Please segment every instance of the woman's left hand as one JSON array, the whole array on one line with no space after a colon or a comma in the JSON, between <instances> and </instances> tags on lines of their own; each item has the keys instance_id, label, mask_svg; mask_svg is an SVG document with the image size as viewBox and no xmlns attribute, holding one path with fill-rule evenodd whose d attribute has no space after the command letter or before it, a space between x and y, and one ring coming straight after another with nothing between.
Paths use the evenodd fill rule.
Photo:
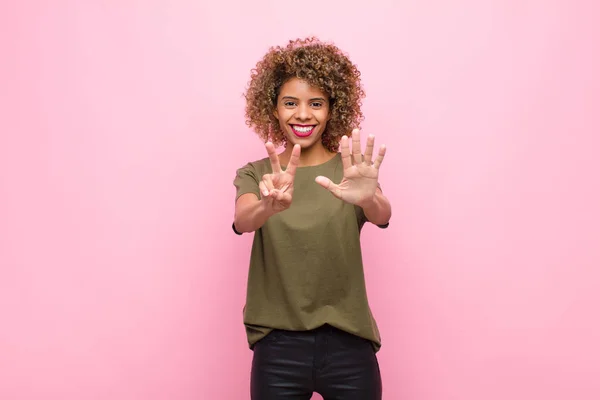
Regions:
<instances>
[{"instance_id":1,"label":"woman's left hand","mask_svg":"<svg viewBox=\"0 0 600 400\"><path fill-rule=\"evenodd\" d=\"M316 177L316 182L328 190L335 196L344 201L361 207L372 201L375 195L378 185L378 175L380 166L384 158L386 151L386 147L382 145L374 162L372 160L374 145L374 136L370 135L367 140L366 150L363 157L361 153L360 132L357 128L352 131L352 154L350 154L349 144L349 140L347 136L343 136L341 140L341 154L344 171L342 181L338 184L333 183L329 178L322 176Z\"/></svg>"}]
</instances>

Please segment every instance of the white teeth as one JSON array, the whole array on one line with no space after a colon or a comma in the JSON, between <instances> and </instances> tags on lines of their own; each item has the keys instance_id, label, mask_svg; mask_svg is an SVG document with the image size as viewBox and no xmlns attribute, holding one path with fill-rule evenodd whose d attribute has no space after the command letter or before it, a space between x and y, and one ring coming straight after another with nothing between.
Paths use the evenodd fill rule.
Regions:
<instances>
[{"instance_id":1,"label":"white teeth","mask_svg":"<svg viewBox=\"0 0 600 400\"><path fill-rule=\"evenodd\" d=\"M313 127L313 126L302 127L298 126L293 126L294 130L301 132L307 132L314 128Z\"/></svg>"}]
</instances>

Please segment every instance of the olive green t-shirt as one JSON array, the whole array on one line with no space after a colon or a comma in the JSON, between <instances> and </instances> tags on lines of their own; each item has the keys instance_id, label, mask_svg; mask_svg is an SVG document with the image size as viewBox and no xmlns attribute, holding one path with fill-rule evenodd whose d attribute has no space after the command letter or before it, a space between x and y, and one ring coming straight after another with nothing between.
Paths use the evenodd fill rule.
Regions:
<instances>
[{"instance_id":1,"label":"olive green t-shirt","mask_svg":"<svg viewBox=\"0 0 600 400\"><path fill-rule=\"evenodd\" d=\"M330 160L317 166L297 167L292 204L288 209L272 216L254 234L248 277L246 304L242 315L250 348L273 329L296 330L311 330L327 324L371 341L377 352L381 346L381 338L367 299L360 242L360 231L367 219L362 209L338 199L314 181L320 175L328 177L334 182L339 183L344 175L340 153ZM259 183L263 175L272 173L270 161L266 158L248 164L238 170L234 182L237 191L235 200L245 193L253 193L260 199Z\"/></svg>"}]
</instances>

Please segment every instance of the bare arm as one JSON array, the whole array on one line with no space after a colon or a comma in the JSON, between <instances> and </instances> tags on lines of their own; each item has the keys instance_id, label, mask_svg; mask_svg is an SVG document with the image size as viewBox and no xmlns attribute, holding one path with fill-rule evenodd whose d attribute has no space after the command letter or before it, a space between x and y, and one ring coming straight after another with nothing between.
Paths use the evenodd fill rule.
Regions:
<instances>
[{"instance_id":1,"label":"bare arm","mask_svg":"<svg viewBox=\"0 0 600 400\"><path fill-rule=\"evenodd\" d=\"M387 224L391 218L391 205L389 201L383 194L378 187L374 196L373 197L372 201L365 203L362 207L367 218L371 223L382 226Z\"/></svg>"},{"instance_id":2,"label":"bare arm","mask_svg":"<svg viewBox=\"0 0 600 400\"><path fill-rule=\"evenodd\" d=\"M286 171L282 171L274 146L270 143L266 143L266 147L269 155L273 173L264 175L259 183L259 187L261 195L261 200L253 193L247 193L240 196L237 200L235 205L234 228L238 233L251 232L255 231L264 225L265 222L273 215L290 207L294 188L294 179L300 153L300 145L295 145Z\"/></svg>"},{"instance_id":3,"label":"bare arm","mask_svg":"<svg viewBox=\"0 0 600 400\"><path fill-rule=\"evenodd\" d=\"M246 193L238 198L235 205L235 210L234 225L236 231L241 233L257 231L267 220L271 216L275 214L275 212L267 206L266 202L258 199L254 193Z\"/></svg>"}]
</instances>

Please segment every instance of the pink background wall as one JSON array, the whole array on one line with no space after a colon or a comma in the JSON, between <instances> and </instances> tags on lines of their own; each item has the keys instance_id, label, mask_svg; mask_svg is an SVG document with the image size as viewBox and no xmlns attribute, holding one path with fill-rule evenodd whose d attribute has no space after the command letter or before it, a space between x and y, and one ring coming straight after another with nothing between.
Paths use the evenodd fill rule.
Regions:
<instances>
[{"instance_id":1,"label":"pink background wall","mask_svg":"<svg viewBox=\"0 0 600 400\"><path fill-rule=\"evenodd\" d=\"M125 400L248 399L250 351L246 347L241 317L251 236L237 237L231 233L235 168L264 154L260 141L244 126L242 94L251 68L269 46L312 33L341 46L361 68L367 93L364 130L389 145L380 180L395 209L392 225L386 232L368 226L363 235L370 299L383 334L384 346L380 353L386 399L435 400L557 399L597 400L600 396L600 271L600 139L600 77L598 6L591 1L370 1L288 2L232 1L111 1L1 2L0 19L0 400Z\"/></svg>"}]
</instances>

